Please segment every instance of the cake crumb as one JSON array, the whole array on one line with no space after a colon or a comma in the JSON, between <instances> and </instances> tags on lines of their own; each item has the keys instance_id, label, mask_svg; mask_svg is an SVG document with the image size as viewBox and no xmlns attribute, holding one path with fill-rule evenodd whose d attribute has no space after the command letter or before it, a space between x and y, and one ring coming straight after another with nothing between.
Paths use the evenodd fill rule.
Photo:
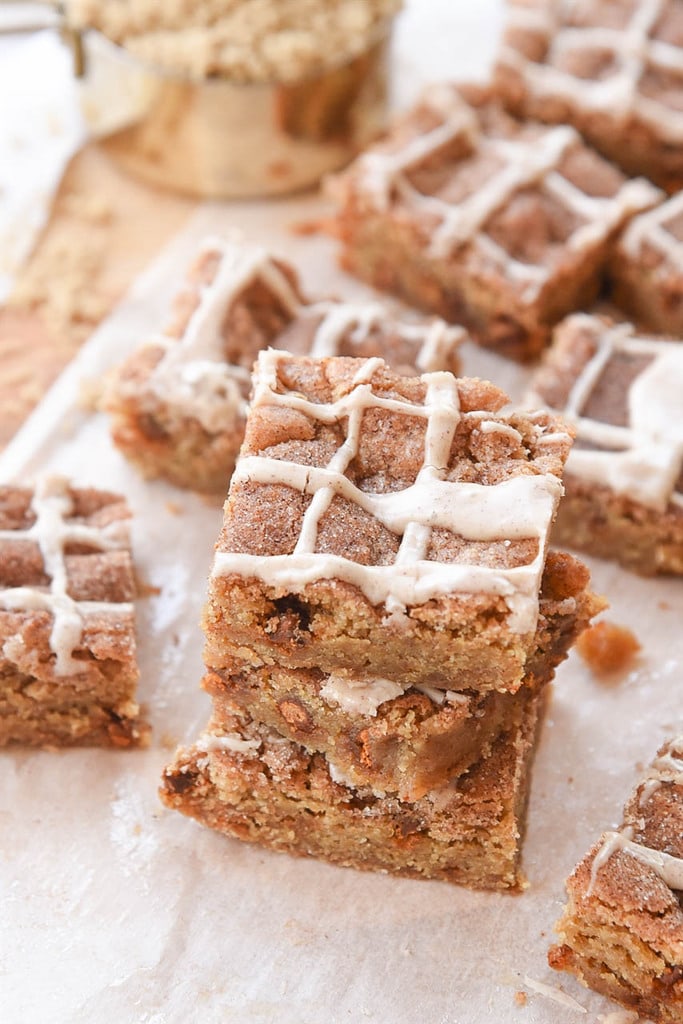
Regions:
<instances>
[{"instance_id":1,"label":"cake crumb","mask_svg":"<svg viewBox=\"0 0 683 1024\"><path fill-rule=\"evenodd\" d=\"M579 653L596 675L607 675L621 670L628 666L641 649L641 645L633 632L629 629L607 620L602 620L586 630L578 640L576 646Z\"/></svg>"},{"instance_id":2,"label":"cake crumb","mask_svg":"<svg viewBox=\"0 0 683 1024\"><path fill-rule=\"evenodd\" d=\"M311 218L288 223L287 229L290 233L296 236L303 237L313 236L318 234L331 235L338 230L337 223L333 218Z\"/></svg>"},{"instance_id":3,"label":"cake crumb","mask_svg":"<svg viewBox=\"0 0 683 1024\"><path fill-rule=\"evenodd\" d=\"M181 505L174 501L170 500L165 503L165 508L168 513L175 516L181 515L183 512Z\"/></svg>"},{"instance_id":4,"label":"cake crumb","mask_svg":"<svg viewBox=\"0 0 683 1024\"><path fill-rule=\"evenodd\" d=\"M136 581L137 595L139 598L143 598L153 596L158 596L161 592L161 588L151 584L143 579L136 573Z\"/></svg>"},{"instance_id":5,"label":"cake crumb","mask_svg":"<svg viewBox=\"0 0 683 1024\"><path fill-rule=\"evenodd\" d=\"M515 993L514 998L515 1004L520 1007L525 1007L528 1002L528 994L524 991L520 990Z\"/></svg>"},{"instance_id":6,"label":"cake crumb","mask_svg":"<svg viewBox=\"0 0 683 1024\"><path fill-rule=\"evenodd\" d=\"M96 412L99 410L103 389L103 382L101 378L83 378L79 381L77 403L80 409L86 412Z\"/></svg>"}]
</instances>

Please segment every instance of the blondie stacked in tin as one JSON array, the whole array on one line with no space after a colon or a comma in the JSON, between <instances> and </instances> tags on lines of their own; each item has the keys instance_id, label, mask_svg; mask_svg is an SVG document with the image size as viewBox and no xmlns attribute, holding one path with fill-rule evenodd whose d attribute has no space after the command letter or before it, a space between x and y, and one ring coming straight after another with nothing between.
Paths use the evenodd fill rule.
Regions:
<instances>
[{"instance_id":1,"label":"blondie stacked in tin","mask_svg":"<svg viewBox=\"0 0 683 1024\"><path fill-rule=\"evenodd\" d=\"M545 683L600 603L587 589L587 570L569 555L547 555L547 539L561 492L561 472L572 441L561 421L545 413L501 415L507 397L493 385L441 372L402 377L378 358L306 358L270 350L259 355L245 437L230 489L213 568L205 616L207 687L215 708L208 730L194 747L180 751L164 777L163 801L228 834L296 854L316 856L341 864L500 889L520 887L519 855L529 768Z\"/></svg>"}]
</instances>

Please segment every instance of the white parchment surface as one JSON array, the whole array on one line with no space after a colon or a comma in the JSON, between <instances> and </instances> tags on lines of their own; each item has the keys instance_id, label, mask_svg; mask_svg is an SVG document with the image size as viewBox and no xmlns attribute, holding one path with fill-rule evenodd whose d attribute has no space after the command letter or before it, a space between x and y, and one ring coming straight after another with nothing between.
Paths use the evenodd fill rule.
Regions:
<instances>
[{"instance_id":1,"label":"white parchment surface","mask_svg":"<svg viewBox=\"0 0 683 1024\"><path fill-rule=\"evenodd\" d=\"M161 483L145 484L110 445L105 418L79 409L80 382L98 376L161 324L196 243L207 233L237 228L296 261L311 292L359 296L365 290L334 268L334 244L326 239L296 237L287 226L324 210L320 199L309 197L280 202L206 206L138 282L120 308L101 326L0 460L0 479L26 481L47 470L126 493L135 513L134 542L142 577L161 592L138 602L141 696L154 730L149 751L0 752L0 1023L5 1024L173 1024L177 1022L273 1024L415 1024L564 1024L605 1020L615 1006L546 967L546 953L562 903L564 878L602 830L614 825L640 770L666 736L680 729L683 650L683 581L644 581L607 563L592 561L595 588L612 600L611 618L634 629L644 648L633 670L608 683L596 681L575 653L559 671L535 764L523 861L531 888L521 896L476 893L441 883L393 879L290 858L223 838L162 807L156 796L160 775L177 742L194 740L208 718L209 699L197 689L201 673L201 634L197 626L213 544L220 525L220 507ZM413 4L398 34L398 63L407 92L423 77L484 68L499 24L497 2L452 4ZM521 396L527 372L469 346L464 371L491 378ZM450 57L443 43L447 29L455 43ZM423 20L430 9L440 14L431 27ZM517 1005L515 993L527 992L526 1006Z\"/></svg>"}]
</instances>

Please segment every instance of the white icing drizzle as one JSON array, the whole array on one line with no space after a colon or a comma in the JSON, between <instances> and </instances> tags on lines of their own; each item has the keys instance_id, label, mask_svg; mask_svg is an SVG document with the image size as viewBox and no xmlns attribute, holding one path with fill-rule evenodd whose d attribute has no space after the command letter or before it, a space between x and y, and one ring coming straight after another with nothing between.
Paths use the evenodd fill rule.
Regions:
<instances>
[{"instance_id":1,"label":"white icing drizzle","mask_svg":"<svg viewBox=\"0 0 683 1024\"><path fill-rule=\"evenodd\" d=\"M629 836L633 834L632 830L626 829L620 832L608 832L604 834L602 845L593 862L591 873L591 881L588 891L590 895L599 871L617 850L624 851L654 871L661 880L671 889L679 891L683 890L683 858L673 856L662 851L653 849L633 841Z\"/></svg>"},{"instance_id":2,"label":"white icing drizzle","mask_svg":"<svg viewBox=\"0 0 683 1024\"><path fill-rule=\"evenodd\" d=\"M643 807L657 790L665 783L670 783L683 787L683 735L670 743L664 753L659 755L653 762L642 785L639 796L639 805Z\"/></svg>"},{"instance_id":3,"label":"white icing drizzle","mask_svg":"<svg viewBox=\"0 0 683 1024\"><path fill-rule=\"evenodd\" d=\"M635 842L633 826L626 826L620 830L607 832L603 835L601 845L593 861L587 896L592 893L598 873L616 851L621 850L628 853L653 870L672 890L683 890L683 859ZM638 806L643 809L653 795L662 785L667 784L683 787L683 734L668 743L664 751L655 758L638 790Z\"/></svg>"},{"instance_id":4,"label":"white icing drizzle","mask_svg":"<svg viewBox=\"0 0 683 1024\"><path fill-rule=\"evenodd\" d=\"M226 752L252 754L259 750L261 746L261 741L257 739L250 740L242 738L238 733L220 734L204 733L196 743L196 747L199 751L209 754L215 752Z\"/></svg>"},{"instance_id":5,"label":"white icing drizzle","mask_svg":"<svg viewBox=\"0 0 683 1024\"><path fill-rule=\"evenodd\" d=\"M381 360L367 360L361 367L350 391L333 404L315 403L295 394L277 392L277 365L291 356L272 350L260 354L254 388L253 404L292 408L324 423L348 422L346 438L326 467L314 467L262 456L240 458L232 481L236 484L248 482L283 485L314 496L304 515L302 529L293 554L268 556L217 551L212 575L238 574L257 577L273 587L295 593L320 579L339 579L360 589L373 605L384 605L388 616L443 595L452 593L501 595L509 606L509 627L519 632L533 631L536 622L538 589L545 558L548 531L562 490L561 481L551 474L519 475L492 486L444 480L452 440L460 415L456 379L445 373L423 374L426 393L424 405L374 394L370 381ZM423 465L414 483L400 491L377 493L361 491L343 473L358 452L362 414L373 407L427 419ZM362 565L338 555L315 551L320 520L336 494L361 508L402 539L394 565ZM426 556L433 527L440 527L471 540L538 539L537 553L529 563L510 568L430 561Z\"/></svg>"},{"instance_id":6,"label":"white icing drizzle","mask_svg":"<svg viewBox=\"0 0 683 1024\"><path fill-rule=\"evenodd\" d=\"M351 343L363 344L385 322L398 338L408 340L416 351L415 364L419 370L428 371L449 365L453 353L467 335L464 329L436 320L423 324L394 321L380 303L325 301L309 303L300 300L288 277L264 248L210 237L203 243L200 254L217 258L217 270L211 281L199 288L199 301L181 338L155 336L145 345L163 353L150 375L148 386L153 395L179 412L197 420L211 434L240 429L246 412L250 375L246 368L225 362L221 327L233 303L248 286L258 280L268 288L292 318L305 314L321 316L309 353L317 357L337 355L344 338L349 334Z\"/></svg>"},{"instance_id":7,"label":"white icing drizzle","mask_svg":"<svg viewBox=\"0 0 683 1024\"><path fill-rule=\"evenodd\" d=\"M567 324L592 332L596 339L596 351L575 380L562 412L576 427L578 439L598 447L594 449L573 447L567 462L567 472L583 479L611 487L615 491L656 510L663 511L670 505L683 509L683 495L674 490L683 462L683 343L639 337L630 324L607 325L588 314L576 314ZM629 424L623 428L583 416L582 412L602 373L612 357L620 352L651 357L651 362L631 383L628 394ZM543 404L543 397L535 394L529 397L530 404Z\"/></svg>"},{"instance_id":8,"label":"white icing drizzle","mask_svg":"<svg viewBox=\"0 0 683 1024\"><path fill-rule=\"evenodd\" d=\"M257 280L261 280L293 316L300 309L300 301L288 278L264 249L258 246L247 246L210 237L203 244L200 254L218 256L217 270L212 280L199 289L199 301L181 338L157 337L148 342L151 347L163 349L163 355L152 372L148 385L153 394L179 411L198 420L210 434L229 429L242 419L246 410L245 393L248 389L249 373L245 368L228 364L223 357L223 342L221 328L232 304L242 291Z\"/></svg>"},{"instance_id":9,"label":"white icing drizzle","mask_svg":"<svg viewBox=\"0 0 683 1024\"><path fill-rule=\"evenodd\" d=\"M562 14L554 25L546 27L550 45L546 61L540 64L530 60L508 43L502 49L499 60L520 74L534 96L559 98L587 111L609 112L617 119L625 121L632 116L651 127L663 138L672 143L683 143L683 112L663 101L646 96L640 90L640 83L646 68L683 74L683 50L679 47L652 39L651 35L664 8L666 0L639 0L629 21L622 29L597 26L568 26L562 24ZM568 54L597 51L608 53L613 57L615 71L601 79L581 78L556 66ZM511 30L530 28L529 18L522 4L514 3L510 6L508 23Z\"/></svg>"},{"instance_id":10,"label":"white icing drizzle","mask_svg":"<svg viewBox=\"0 0 683 1024\"><path fill-rule=\"evenodd\" d=\"M328 758L327 761L327 766L331 780L336 784L344 787L355 792L357 788L353 780L337 765ZM378 795L382 796L385 794L381 793Z\"/></svg>"},{"instance_id":11,"label":"white icing drizzle","mask_svg":"<svg viewBox=\"0 0 683 1024\"><path fill-rule=\"evenodd\" d=\"M71 544L80 544L96 550L105 551L128 548L128 531L124 523L117 521L104 529L69 521L73 507L67 481L60 477L48 477L36 486L31 506L36 518L32 526L24 530L0 530L0 541L29 541L38 545L43 560L44 572L51 579L48 587L22 586L0 590L0 606L11 611L47 611L53 618L49 644L55 656L55 674L62 676L77 673L83 669L83 663L72 656L81 641L84 618L90 614L115 613L122 616L134 613L132 604L122 602L78 602L69 595L65 550Z\"/></svg>"},{"instance_id":12,"label":"white icing drizzle","mask_svg":"<svg viewBox=\"0 0 683 1024\"><path fill-rule=\"evenodd\" d=\"M389 208L393 191L404 202L436 218L439 225L432 231L426 254L436 259L446 258L457 248L471 243L500 266L503 273L521 283L521 295L527 301L534 301L552 275L552 266L527 263L513 257L484 232L487 222L522 189L535 186L553 197L581 221L566 243L569 250L580 251L600 243L629 215L650 206L661 193L644 180L628 181L612 198L588 196L557 172L558 167L570 148L580 144L579 134L568 125L545 129L534 137L506 138L487 137L479 131L472 111L454 97L449 109L442 109L441 116L446 119L439 126L412 139L395 151L375 150L361 157L357 163L357 174L363 196L376 210L383 212ZM458 203L420 192L410 181L407 175L457 136L467 136L481 155L490 155L501 167L478 188Z\"/></svg>"},{"instance_id":13,"label":"white icing drizzle","mask_svg":"<svg viewBox=\"0 0 683 1024\"><path fill-rule=\"evenodd\" d=\"M683 191L655 208L634 218L624 234L620 244L624 252L631 258L638 259L642 253L645 244L659 252L666 263L673 270L683 274L683 242L676 238L667 227L668 223L683 215Z\"/></svg>"},{"instance_id":14,"label":"white icing drizzle","mask_svg":"<svg viewBox=\"0 0 683 1024\"><path fill-rule=\"evenodd\" d=\"M416 690L429 698L435 703L441 705L445 703L453 705L467 705L469 700L466 694L460 692L448 690L444 691L432 686L424 685L413 685L412 689Z\"/></svg>"},{"instance_id":15,"label":"white icing drizzle","mask_svg":"<svg viewBox=\"0 0 683 1024\"><path fill-rule=\"evenodd\" d=\"M490 152L501 160L501 169L472 194L458 204L443 204L442 222L432 237L430 252L437 257L446 257L453 248L470 242L498 210L508 202L517 191L540 182L557 166L569 147L578 140L574 130L565 125L545 131L530 145L528 140L518 141L499 139L481 139L479 151Z\"/></svg>"},{"instance_id":16,"label":"white icing drizzle","mask_svg":"<svg viewBox=\"0 0 683 1024\"><path fill-rule=\"evenodd\" d=\"M475 138L477 129L471 114L463 104L456 104L449 119L448 113L444 111L445 120L435 128L413 138L401 148L393 151L371 150L360 157L357 165L362 177L364 193L376 209L386 211L390 204L392 188L404 183L403 174L460 137L471 141Z\"/></svg>"},{"instance_id":17,"label":"white icing drizzle","mask_svg":"<svg viewBox=\"0 0 683 1024\"><path fill-rule=\"evenodd\" d=\"M469 699L465 694L453 691L445 691L432 686L404 684L391 680L375 677L357 677L332 673L327 678L320 690L320 694L323 699L342 708L347 713L374 716L381 705L402 695L409 689L417 690L438 705L446 703L467 705Z\"/></svg>"},{"instance_id":18,"label":"white icing drizzle","mask_svg":"<svg viewBox=\"0 0 683 1024\"><path fill-rule=\"evenodd\" d=\"M379 705L402 695L405 691L406 687L391 680L380 678L358 678L333 674L329 675L320 691L321 697L326 701L337 705L346 713L376 716Z\"/></svg>"}]
</instances>

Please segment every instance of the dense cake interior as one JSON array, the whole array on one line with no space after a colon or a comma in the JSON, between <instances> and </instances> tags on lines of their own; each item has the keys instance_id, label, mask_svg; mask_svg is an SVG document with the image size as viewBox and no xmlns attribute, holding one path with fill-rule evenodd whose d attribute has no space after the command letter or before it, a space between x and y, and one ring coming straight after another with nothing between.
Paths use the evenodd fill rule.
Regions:
<instances>
[{"instance_id":1,"label":"dense cake interior","mask_svg":"<svg viewBox=\"0 0 683 1024\"><path fill-rule=\"evenodd\" d=\"M516 704L507 728L488 755L468 773L412 802L374 794L370 788L352 788L337 777L321 754L312 754L226 704L194 747L179 751L173 764L165 771L161 797L167 804L224 833L291 854L317 857L359 869L380 870L407 876L433 878L486 889L517 890L524 884L519 869L519 853L530 766L540 708L539 698Z\"/></svg>"}]
</instances>

